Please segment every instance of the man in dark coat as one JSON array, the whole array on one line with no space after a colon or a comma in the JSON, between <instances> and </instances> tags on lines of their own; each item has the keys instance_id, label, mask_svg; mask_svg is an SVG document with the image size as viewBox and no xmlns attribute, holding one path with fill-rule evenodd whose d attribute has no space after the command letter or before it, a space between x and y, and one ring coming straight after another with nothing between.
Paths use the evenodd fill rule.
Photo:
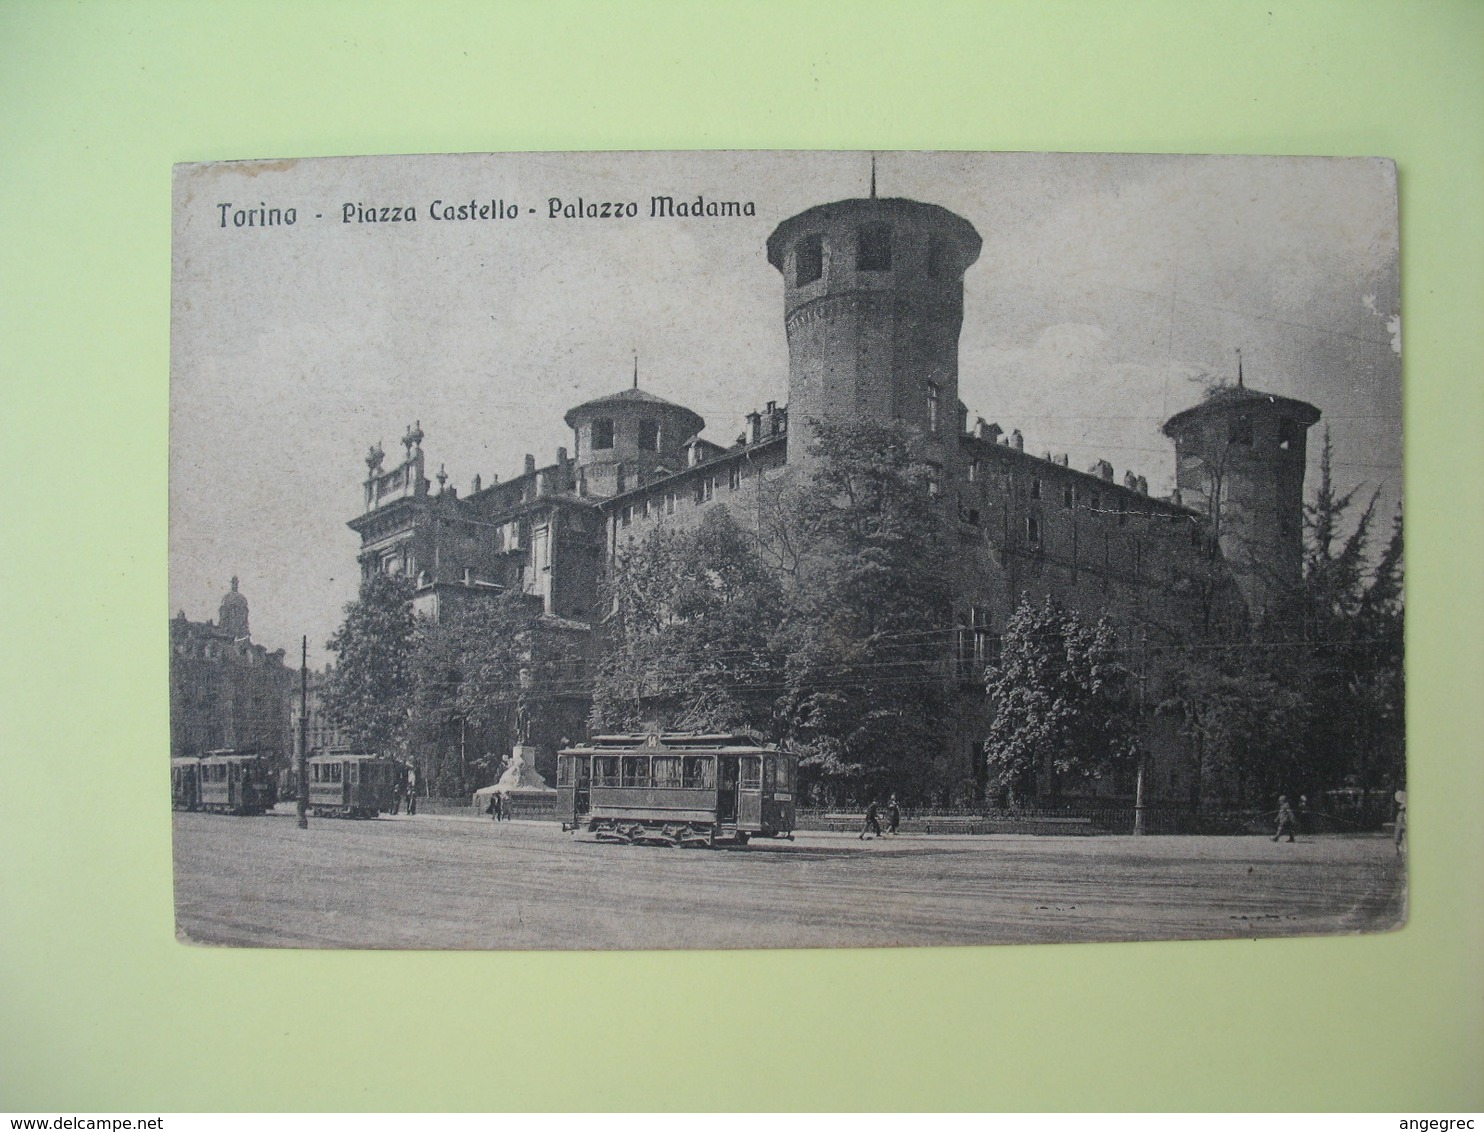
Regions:
<instances>
[{"instance_id":1,"label":"man in dark coat","mask_svg":"<svg viewBox=\"0 0 1484 1132\"><path fill-rule=\"evenodd\" d=\"M868 803L865 811L863 827L858 839L865 839L867 832L873 832L878 838L883 834L878 819L878 809L876 801L872 798Z\"/></svg>"},{"instance_id":2,"label":"man in dark coat","mask_svg":"<svg viewBox=\"0 0 1484 1132\"><path fill-rule=\"evenodd\" d=\"M893 835L897 835L901 817L900 808L894 793L890 797L887 809L887 832Z\"/></svg>"}]
</instances>

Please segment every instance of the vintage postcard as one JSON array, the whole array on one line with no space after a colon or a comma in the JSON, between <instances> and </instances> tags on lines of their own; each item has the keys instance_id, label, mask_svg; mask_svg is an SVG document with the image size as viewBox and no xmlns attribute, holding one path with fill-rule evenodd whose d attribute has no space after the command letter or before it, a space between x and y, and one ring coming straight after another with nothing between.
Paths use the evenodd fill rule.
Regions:
<instances>
[{"instance_id":1,"label":"vintage postcard","mask_svg":"<svg viewBox=\"0 0 1484 1132\"><path fill-rule=\"evenodd\" d=\"M177 931L188 942L269 947L616 949L872 946L1251 937L1391 930L1406 920L1400 308L1395 167L1386 159L985 153L640 152L485 154L234 162L178 166L174 178L170 489L170 746Z\"/></svg>"}]
</instances>

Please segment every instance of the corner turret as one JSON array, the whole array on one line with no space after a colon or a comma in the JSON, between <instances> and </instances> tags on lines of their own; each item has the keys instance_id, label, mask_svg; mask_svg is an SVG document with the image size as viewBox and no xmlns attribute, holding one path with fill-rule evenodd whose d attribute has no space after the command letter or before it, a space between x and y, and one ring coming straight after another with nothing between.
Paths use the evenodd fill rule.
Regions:
<instances>
[{"instance_id":1,"label":"corner turret","mask_svg":"<svg viewBox=\"0 0 1484 1132\"><path fill-rule=\"evenodd\" d=\"M1200 404L1171 417L1162 429L1176 444L1176 487L1184 504L1205 514L1253 615L1271 612L1295 593L1301 580L1303 504L1307 430L1320 419L1320 410L1306 402L1252 390L1240 385L1217 389Z\"/></svg>"}]
</instances>

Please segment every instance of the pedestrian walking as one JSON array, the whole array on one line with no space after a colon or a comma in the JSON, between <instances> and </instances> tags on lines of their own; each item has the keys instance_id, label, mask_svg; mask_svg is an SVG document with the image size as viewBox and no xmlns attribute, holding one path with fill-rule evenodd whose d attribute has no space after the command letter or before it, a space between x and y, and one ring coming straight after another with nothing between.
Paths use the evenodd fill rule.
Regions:
<instances>
[{"instance_id":1,"label":"pedestrian walking","mask_svg":"<svg viewBox=\"0 0 1484 1132\"><path fill-rule=\"evenodd\" d=\"M865 839L867 832L872 832L878 838L883 834L878 818L878 809L876 801L872 798L868 802L864 815L863 827L858 839Z\"/></svg>"},{"instance_id":2,"label":"pedestrian walking","mask_svg":"<svg viewBox=\"0 0 1484 1132\"><path fill-rule=\"evenodd\" d=\"M887 809L887 832L894 836L898 834L901 816L901 812L894 792L890 797Z\"/></svg>"},{"instance_id":3,"label":"pedestrian walking","mask_svg":"<svg viewBox=\"0 0 1484 1132\"><path fill-rule=\"evenodd\" d=\"M1294 829L1296 820L1294 811L1286 795L1280 796L1277 814L1277 829L1271 840L1275 842L1279 841L1286 831L1289 843L1295 842Z\"/></svg>"},{"instance_id":4,"label":"pedestrian walking","mask_svg":"<svg viewBox=\"0 0 1484 1132\"><path fill-rule=\"evenodd\" d=\"M1394 795L1397 808L1395 819L1394 841L1397 855L1401 856L1405 854L1406 848L1407 822L1407 799L1405 790L1397 790Z\"/></svg>"},{"instance_id":5,"label":"pedestrian walking","mask_svg":"<svg viewBox=\"0 0 1484 1132\"><path fill-rule=\"evenodd\" d=\"M400 773L394 773L393 777L391 802L389 813L394 816L399 812L404 790L404 779Z\"/></svg>"},{"instance_id":6,"label":"pedestrian walking","mask_svg":"<svg viewBox=\"0 0 1484 1132\"><path fill-rule=\"evenodd\" d=\"M408 765L406 779L406 787L407 803L406 810L408 817L416 814L416 772L414 766Z\"/></svg>"}]
</instances>

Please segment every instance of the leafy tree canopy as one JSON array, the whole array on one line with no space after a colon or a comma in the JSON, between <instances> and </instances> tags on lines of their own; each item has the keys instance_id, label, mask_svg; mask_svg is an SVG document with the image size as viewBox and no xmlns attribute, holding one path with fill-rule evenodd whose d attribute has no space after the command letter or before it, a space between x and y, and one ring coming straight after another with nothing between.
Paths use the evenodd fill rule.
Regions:
<instances>
[{"instance_id":1,"label":"leafy tree canopy","mask_svg":"<svg viewBox=\"0 0 1484 1132\"><path fill-rule=\"evenodd\" d=\"M924 457L921 435L900 424L850 421L815 423L810 465L815 475L786 501L783 518L800 561L776 644L784 655L784 687L778 710L782 731L803 754L806 771L849 783L853 793L894 790L906 797L943 796L952 788L949 750L950 686L946 669L951 609L942 505L935 497L935 471Z\"/></svg>"},{"instance_id":2,"label":"leafy tree canopy","mask_svg":"<svg viewBox=\"0 0 1484 1132\"><path fill-rule=\"evenodd\" d=\"M357 599L344 606L345 620L325 646L338 658L322 692L325 713L357 746L384 753L396 752L405 744L409 719L413 708L415 623L412 605L413 586L407 578L377 572L362 581Z\"/></svg>"},{"instance_id":3,"label":"leafy tree canopy","mask_svg":"<svg viewBox=\"0 0 1484 1132\"><path fill-rule=\"evenodd\" d=\"M1055 794L1060 777L1097 777L1133 764L1138 729L1131 674L1121 661L1116 634L1106 618L1090 625L1075 612L1063 609L1048 601L1037 608L1024 598L1006 625L998 664L987 671L985 687L994 704L995 714L986 747L991 787L1008 792L1013 800L1044 792L1046 785Z\"/></svg>"},{"instance_id":4,"label":"leafy tree canopy","mask_svg":"<svg viewBox=\"0 0 1484 1132\"><path fill-rule=\"evenodd\" d=\"M755 540L724 508L716 508L693 530L654 529L639 545L620 551L608 582L608 595L613 611L604 627L604 651L594 684L593 724L603 729L635 729L649 724L685 730L771 729L772 699L776 691L778 660L769 643L780 616L781 584L777 574L761 565Z\"/></svg>"}]
</instances>

